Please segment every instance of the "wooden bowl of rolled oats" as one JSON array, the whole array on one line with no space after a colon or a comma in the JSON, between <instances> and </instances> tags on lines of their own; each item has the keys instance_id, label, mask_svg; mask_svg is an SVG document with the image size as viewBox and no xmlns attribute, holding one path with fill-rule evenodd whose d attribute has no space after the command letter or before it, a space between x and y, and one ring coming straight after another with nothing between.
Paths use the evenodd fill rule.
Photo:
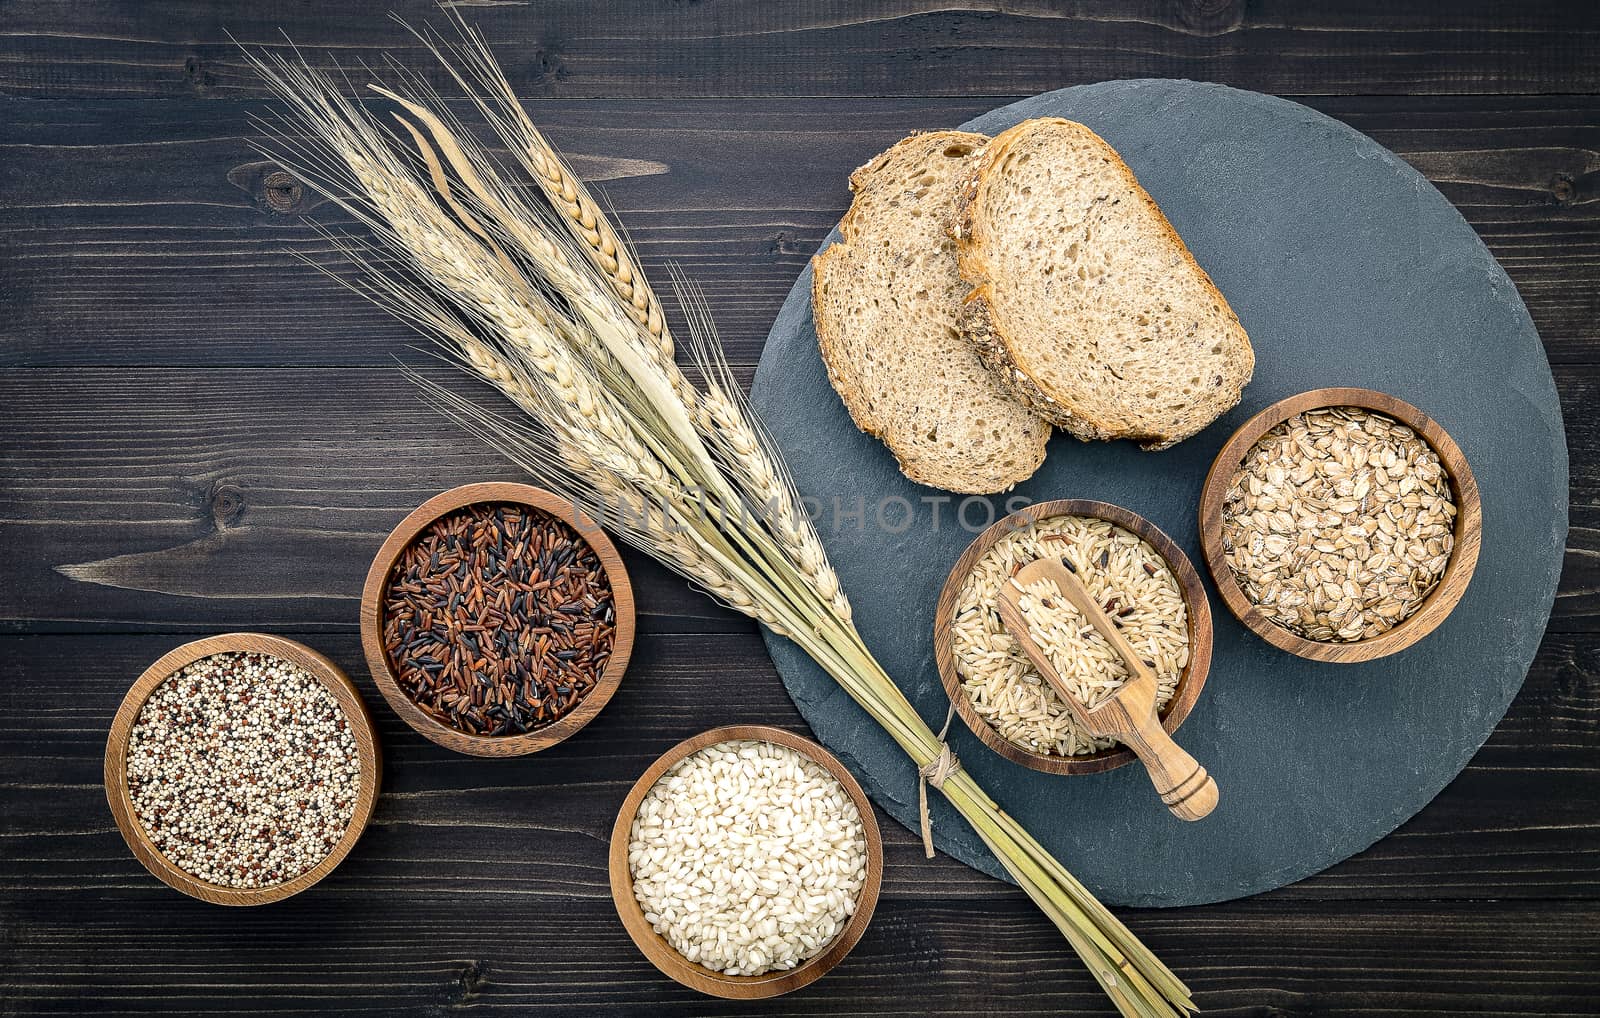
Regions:
<instances>
[{"instance_id":1,"label":"wooden bowl of rolled oats","mask_svg":"<svg viewBox=\"0 0 1600 1018\"><path fill-rule=\"evenodd\" d=\"M1437 422L1409 403L1383 393L1361 388L1324 388L1301 393L1267 407L1244 424L1221 449L1206 479L1198 515L1203 554L1223 599L1241 622L1268 642L1303 658L1340 663L1368 661L1404 650L1431 632L1449 615L1466 590L1478 559L1482 522L1478 488L1463 452Z\"/></svg>"}]
</instances>

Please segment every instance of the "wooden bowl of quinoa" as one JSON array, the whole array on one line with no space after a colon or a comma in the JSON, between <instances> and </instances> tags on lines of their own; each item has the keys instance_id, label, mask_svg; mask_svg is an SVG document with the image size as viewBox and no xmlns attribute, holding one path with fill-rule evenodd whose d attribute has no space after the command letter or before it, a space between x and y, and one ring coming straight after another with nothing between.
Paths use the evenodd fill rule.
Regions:
<instances>
[{"instance_id":1,"label":"wooden bowl of quinoa","mask_svg":"<svg viewBox=\"0 0 1600 1018\"><path fill-rule=\"evenodd\" d=\"M345 858L369 822L381 781L381 759L373 725L357 689L332 661L300 643L262 633L233 633L192 641L165 654L144 672L125 695L112 724L103 764L109 808L130 850L153 875L184 894L216 904L242 906L266 904L292 896L320 881Z\"/></svg>"},{"instance_id":2,"label":"wooden bowl of quinoa","mask_svg":"<svg viewBox=\"0 0 1600 1018\"><path fill-rule=\"evenodd\" d=\"M969 584L986 584L979 570L1003 567L995 555L1017 557L1016 568L1035 557L1016 542L1043 544L1052 540L1049 529L1068 520L1081 520L1091 527L1107 528L1108 539L1120 545L1118 562L1129 556L1154 570L1124 582L1105 572L1118 564L1109 560L1083 562L1078 572L1092 591L1105 584L1108 597L1122 597L1105 609L1115 620L1122 616L1138 623L1146 611L1127 590L1148 581L1163 581L1163 596L1172 606L1173 623L1184 637L1171 662L1152 662L1170 692L1159 712L1166 732L1174 733L1192 710L1208 675L1213 640L1211 610L1200 577L1180 548L1160 529L1141 516L1119 506L1092 500L1068 499L1035 503L997 522L980 534L956 562L941 592L935 612L934 649L942 683L963 722L988 747L1013 762L1046 773L1072 775L1105 772L1138 759L1125 746L1085 744L1068 709L1042 681L1003 626L992 604L974 604ZM978 674L971 657L985 639L999 664ZM981 708L973 697L986 697Z\"/></svg>"}]
</instances>

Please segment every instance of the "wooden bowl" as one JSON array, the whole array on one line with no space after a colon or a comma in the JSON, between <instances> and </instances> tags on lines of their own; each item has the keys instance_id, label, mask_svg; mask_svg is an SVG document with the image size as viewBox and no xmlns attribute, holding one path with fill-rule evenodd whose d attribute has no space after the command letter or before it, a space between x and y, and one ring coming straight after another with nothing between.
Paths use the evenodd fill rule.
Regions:
<instances>
[{"instance_id":1,"label":"wooden bowl","mask_svg":"<svg viewBox=\"0 0 1600 1018\"><path fill-rule=\"evenodd\" d=\"M378 688L394 711L411 727L435 743L465 754L487 757L503 757L530 754L558 744L588 724L614 695L629 661L635 633L635 606L631 584L619 553L599 525L565 499L546 490L523 484L492 482L463 485L430 498L401 521L378 550L365 581L360 610L360 627L365 657ZM614 599L615 631L612 655L593 689L559 720L534 731L516 735L488 736L464 732L438 719L416 704L399 686L383 641L382 599L396 561L407 546L435 521L467 506L481 503L512 503L543 510L574 529L595 552L611 585Z\"/></svg>"},{"instance_id":2,"label":"wooden bowl","mask_svg":"<svg viewBox=\"0 0 1600 1018\"><path fill-rule=\"evenodd\" d=\"M1368 389L1335 387L1307 391L1270 405L1243 424L1220 450L1205 480L1199 508L1199 524L1202 547L1211 575L1228 607L1246 627L1271 644L1303 658L1336 663L1355 663L1383 657L1407 648L1431 632L1450 614L1465 592L1476 565L1481 543L1482 518L1479 491L1464 454L1442 427L1416 407L1390 395ZM1242 461L1263 435L1279 424L1305 411L1333 406L1353 406L1383 414L1416 431L1437 453L1450 481L1458 510L1451 557L1439 582L1415 613L1377 638L1351 642L1330 642L1307 639L1269 620L1248 600L1229 567L1222 537L1222 515L1226 492Z\"/></svg>"},{"instance_id":3,"label":"wooden bowl","mask_svg":"<svg viewBox=\"0 0 1600 1018\"><path fill-rule=\"evenodd\" d=\"M1120 506L1092 500L1068 499L1035 503L1001 520L982 532L958 559L941 592L936 609L934 629L935 656L943 685L964 723L987 746L1013 762L1043 772L1068 775L1100 773L1120 767L1137 759L1132 751L1121 745L1089 754L1065 756L1035 752L1010 741L989 724L970 703L956 666L952 631L961 585L981 557L1004 536L1038 521L1065 515L1091 517L1108 521L1142 538L1165 560L1179 584L1186 609L1189 631L1189 662L1182 670L1173 696L1161 712L1164 730L1173 734L1191 712L1208 675L1212 649L1212 620L1208 601L1200 577L1182 550L1162 531L1146 519Z\"/></svg>"},{"instance_id":4,"label":"wooden bowl","mask_svg":"<svg viewBox=\"0 0 1600 1018\"><path fill-rule=\"evenodd\" d=\"M253 633L232 633L197 640L175 648L154 662L129 689L116 713L107 742L104 764L104 779L108 801L117 826L132 852L153 875L177 890L206 902L234 906L260 905L287 898L320 881L343 860L367 826L375 804L381 780L381 759L373 723L356 688L334 662L302 644L278 637ZM244 889L225 887L200 879L170 862L155 846L136 817L126 778L128 742L137 716L153 690L174 673L193 662L218 654L239 652L262 654L289 661L316 678L328 689L349 720L359 753L360 784L356 806L344 835L329 854L310 870L291 880L267 887Z\"/></svg>"},{"instance_id":5,"label":"wooden bowl","mask_svg":"<svg viewBox=\"0 0 1600 1018\"><path fill-rule=\"evenodd\" d=\"M609 855L610 884L618 914L633 941L657 969L681 984L712 996L743 1000L773 997L804 987L827 973L851 951L869 924L879 896L883 864L882 839L870 801L848 770L829 751L812 741L779 728L763 725L732 725L712 729L681 742L659 757L634 784L621 808L612 831ZM688 960L652 928L634 894L628 851L632 825L643 799L665 772L689 755L708 746L734 740L759 740L789 747L826 768L844 788L860 813L867 846L867 871L855 911L833 940L821 951L792 969L751 976L727 976Z\"/></svg>"}]
</instances>

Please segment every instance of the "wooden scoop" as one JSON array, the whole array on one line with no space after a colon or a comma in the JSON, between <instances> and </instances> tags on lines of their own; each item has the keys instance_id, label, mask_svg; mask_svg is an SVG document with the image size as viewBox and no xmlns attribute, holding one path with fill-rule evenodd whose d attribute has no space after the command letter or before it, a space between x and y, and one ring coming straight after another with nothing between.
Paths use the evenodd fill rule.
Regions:
<instances>
[{"instance_id":1,"label":"wooden scoop","mask_svg":"<svg viewBox=\"0 0 1600 1018\"><path fill-rule=\"evenodd\" d=\"M1057 558L1042 558L1027 565L1002 586L997 607L1003 621L1040 674L1052 686L1082 726L1093 735L1117 739L1140 756L1158 793L1174 815L1186 821L1198 820L1209 814L1218 802L1218 787L1203 766L1174 742L1163 727L1156 708L1158 681L1153 669L1146 664L1082 584L1078 577ZM1045 578L1055 583L1064 598L1079 609L1127 665L1131 676L1110 698L1092 710L1074 695L1048 658L1033 641L1019 602L1027 587Z\"/></svg>"}]
</instances>

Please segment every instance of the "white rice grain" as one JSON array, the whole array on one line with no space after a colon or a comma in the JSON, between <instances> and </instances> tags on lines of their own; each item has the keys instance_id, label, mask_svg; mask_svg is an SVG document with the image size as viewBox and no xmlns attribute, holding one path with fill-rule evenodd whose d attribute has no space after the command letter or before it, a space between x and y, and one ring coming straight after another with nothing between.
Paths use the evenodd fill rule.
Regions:
<instances>
[{"instance_id":1,"label":"white rice grain","mask_svg":"<svg viewBox=\"0 0 1600 1018\"><path fill-rule=\"evenodd\" d=\"M859 812L845 789L825 768L785 745L750 740L723 742L691 754L662 776L644 797L630 831L629 860L635 896L652 927L688 960L729 975L753 975L792 968L825 949L854 913L866 875L866 837Z\"/></svg>"}]
</instances>

